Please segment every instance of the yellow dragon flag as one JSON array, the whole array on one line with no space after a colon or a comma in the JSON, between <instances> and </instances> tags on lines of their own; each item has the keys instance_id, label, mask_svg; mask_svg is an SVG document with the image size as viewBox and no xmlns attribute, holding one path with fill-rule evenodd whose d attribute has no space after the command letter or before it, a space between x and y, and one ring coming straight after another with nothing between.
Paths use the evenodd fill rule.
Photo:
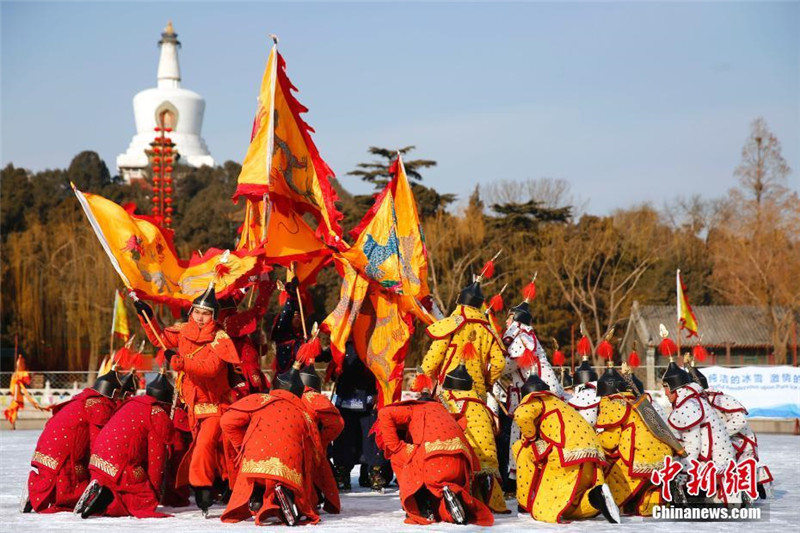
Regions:
<instances>
[{"instance_id":1,"label":"yellow dragon flag","mask_svg":"<svg viewBox=\"0 0 800 533\"><path fill-rule=\"evenodd\" d=\"M112 335L126 341L130 338L130 332L128 318L123 298L119 291L115 290L114 305L112 319Z\"/></svg>"},{"instance_id":2,"label":"yellow dragon flag","mask_svg":"<svg viewBox=\"0 0 800 533\"><path fill-rule=\"evenodd\" d=\"M134 290L139 297L174 306L187 307L194 298L206 290L210 282L214 282L218 298L224 298L233 291L248 284L249 276L260 269L257 258L245 251L209 250L203 255L195 255L188 261L182 261L178 257L173 244L171 231L159 227L149 217L133 215L117 204L101 196L79 191L73 185L73 189L94 231L115 269L128 289Z\"/></svg>"},{"instance_id":3,"label":"yellow dragon flag","mask_svg":"<svg viewBox=\"0 0 800 533\"><path fill-rule=\"evenodd\" d=\"M413 315L429 325L434 318L419 304L419 300L429 295L427 280L427 255L415 201L400 156L390 169L394 177L377 198L372 208L351 234L356 242L346 251L334 255L337 268L343 279L339 304L323 323L323 328L330 333L332 357L335 368L339 368L343 360L346 341L352 340L359 357L374 374L379 388L379 405L396 401L400 396L405 359L409 340L414 331Z\"/></svg>"},{"instance_id":4,"label":"yellow dragon flag","mask_svg":"<svg viewBox=\"0 0 800 533\"><path fill-rule=\"evenodd\" d=\"M685 293L686 288L682 281L680 270L678 268L676 276L677 306L677 320L680 327L688 332L687 339L697 335L698 329L698 325L696 317L688 300Z\"/></svg>"},{"instance_id":5,"label":"yellow dragon flag","mask_svg":"<svg viewBox=\"0 0 800 533\"><path fill-rule=\"evenodd\" d=\"M400 155L390 167L393 178L376 199L373 206L360 223L350 234L356 242L340 255L361 273L391 293L421 299L429 294L427 279L427 252L415 200Z\"/></svg>"},{"instance_id":6,"label":"yellow dragon flag","mask_svg":"<svg viewBox=\"0 0 800 533\"><path fill-rule=\"evenodd\" d=\"M317 234L328 244L337 248L342 246L340 221L343 215L334 207L337 196L329 181L335 176L333 172L321 157L310 136L313 130L300 116L308 110L293 95L294 88L286 73L286 65L275 44L270 51L258 98L258 106L253 126L250 144L243 163L234 200L241 196L247 197L247 209L252 210L252 204L258 204L263 214L268 201L283 206L285 210L294 210L300 213L311 213L318 222Z\"/></svg>"},{"instance_id":7,"label":"yellow dragon flag","mask_svg":"<svg viewBox=\"0 0 800 533\"><path fill-rule=\"evenodd\" d=\"M351 339L359 357L375 376L378 387L378 407L400 399L405 358L410 338L414 331L412 316L408 307L408 297L403 297L384 291L352 267L347 261L336 257L336 266L343 278L338 305L322 324L322 329L329 333L333 367L337 373L341 370L345 355L346 343Z\"/></svg>"}]
</instances>

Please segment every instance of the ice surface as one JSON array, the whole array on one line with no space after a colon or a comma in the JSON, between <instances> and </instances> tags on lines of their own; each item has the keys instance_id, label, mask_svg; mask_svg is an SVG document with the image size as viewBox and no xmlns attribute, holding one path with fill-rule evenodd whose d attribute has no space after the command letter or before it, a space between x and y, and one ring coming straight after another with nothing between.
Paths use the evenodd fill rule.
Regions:
<instances>
[{"instance_id":1,"label":"ice surface","mask_svg":"<svg viewBox=\"0 0 800 533\"><path fill-rule=\"evenodd\" d=\"M41 531L134 531L187 533L197 531L228 531L255 528L252 520L236 524L223 524L218 519L223 510L223 506L212 507L209 519L204 519L194 506L166 511L175 513L175 517L162 519L98 518L83 520L70 513L43 515L18 513L19 501L26 480L31 458L39 430L25 431L0 431L0 523L4 532ZM749 531L797 531L800 520L800 437L785 435L760 435L760 454L775 476L775 499L769 502L769 521L743 523L699 522L669 522L650 519L624 517L621 525L609 524L601 519L558 525L537 523L526 514L497 515L493 532L526 530L589 531L596 533L608 533L612 531L641 532L644 527L648 531L665 532L741 531L744 527ZM474 531L480 528L451 525L413 526L405 524L396 489L380 495L358 488L355 492L342 495L342 515L323 515L319 526L305 526L305 530L320 532L324 531L385 533L397 531L454 532ZM357 479L354 475L353 485L357 487Z\"/></svg>"}]
</instances>

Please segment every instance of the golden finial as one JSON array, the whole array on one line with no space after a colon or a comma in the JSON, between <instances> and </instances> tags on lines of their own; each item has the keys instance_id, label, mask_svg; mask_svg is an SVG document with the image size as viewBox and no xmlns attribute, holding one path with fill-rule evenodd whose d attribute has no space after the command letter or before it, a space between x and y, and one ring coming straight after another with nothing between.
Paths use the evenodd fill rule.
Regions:
<instances>
[{"instance_id":1,"label":"golden finial","mask_svg":"<svg viewBox=\"0 0 800 533\"><path fill-rule=\"evenodd\" d=\"M164 33L172 35L176 34L175 33L172 21L170 20L169 20L164 30Z\"/></svg>"}]
</instances>

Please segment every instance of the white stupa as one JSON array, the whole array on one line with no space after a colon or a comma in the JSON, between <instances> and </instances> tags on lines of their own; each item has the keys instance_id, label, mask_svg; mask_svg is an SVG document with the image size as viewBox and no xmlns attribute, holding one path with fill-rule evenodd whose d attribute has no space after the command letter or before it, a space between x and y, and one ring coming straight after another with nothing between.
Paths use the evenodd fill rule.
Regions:
<instances>
[{"instance_id":1,"label":"white stupa","mask_svg":"<svg viewBox=\"0 0 800 533\"><path fill-rule=\"evenodd\" d=\"M127 181L144 178L144 171L148 165L148 160L145 150L150 149L150 144L156 136L155 128L159 126L173 128L167 135L175 145L174 149L179 153L178 164L199 167L205 165L214 166L215 162L211 156L205 142L201 136L201 131L205 105L204 99L198 94L180 86L181 77L178 59L178 50L180 43L170 20L159 40L160 52L157 76L157 87L144 90L136 94L133 99L136 132L126 152L117 156L117 167L122 177Z\"/></svg>"}]
</instances>

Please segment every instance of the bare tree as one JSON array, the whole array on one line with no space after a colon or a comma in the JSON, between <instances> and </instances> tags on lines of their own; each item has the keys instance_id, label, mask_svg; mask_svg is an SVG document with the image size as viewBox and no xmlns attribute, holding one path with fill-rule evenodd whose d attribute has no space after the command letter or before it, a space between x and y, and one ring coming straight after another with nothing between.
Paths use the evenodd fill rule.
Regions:
<instances>
[{"instance_id":1,"label":"bare tree","mask_svg":"<svg viewBox=\"0 0 800 533\"><path fill-rule=\"evenodd\" d=\"M663 235L669 231L660 221L658 214L647 205L636 209L616 212L613 217L584 216L574 226L552 226L543 249L542 261L551 277L558 285L563 296L580 321L585 322L595 340L599 339L626 315L638 284L644 274L658 259L667 241Z\"/></svg>"},{"instance_id":2,"label":"bare tree","mask_svg":"<svg viewBox=\"0 0 800 533\"><path fill-rule=\"evenodd\" d=\"M713 276L715 289L731 303L763 306L770 318L774 352L777 362L785 362L788 341L794 314L800 309L800 250L800 200L797 193L789 190L786 184L790 170L781 154L780 143L768 128L764 120L760 118L751 123L751 132L742 152L742 161L734 173L739 179L738 186L730 190L720 212L721 223L709 238L714 265Z\"/></svg>"}]
</instances>

